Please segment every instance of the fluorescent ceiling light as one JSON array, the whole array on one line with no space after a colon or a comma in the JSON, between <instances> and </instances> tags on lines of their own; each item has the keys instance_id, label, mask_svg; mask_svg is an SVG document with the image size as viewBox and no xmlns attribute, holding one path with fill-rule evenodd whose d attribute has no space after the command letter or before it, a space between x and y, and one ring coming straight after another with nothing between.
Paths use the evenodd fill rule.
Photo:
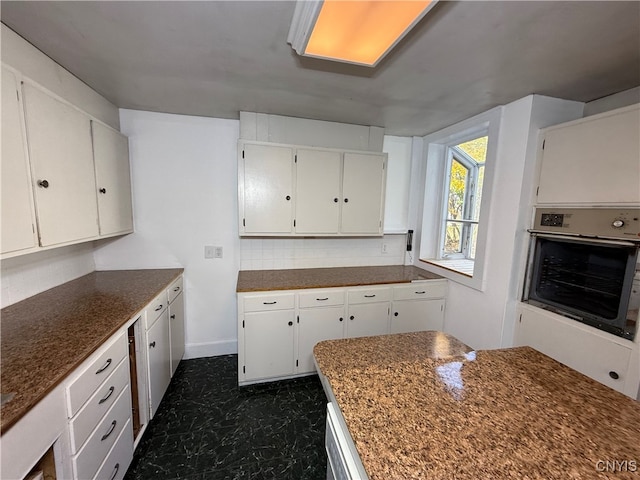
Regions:
<instances>
[{"instance_id":1,"label":"fluorescent ceiling light","mask_svg":"<svg viewBox=\"0 0 640 480\"><path fill-rule=\"evenodd\" d=\"M311 1L299 0L296 4L292 23L287 40L299 55L326 59L369 66L375 66L420 20L439 0L402 0L395 1L383 0L337 0Z\"/></svg>"}]
</instances>

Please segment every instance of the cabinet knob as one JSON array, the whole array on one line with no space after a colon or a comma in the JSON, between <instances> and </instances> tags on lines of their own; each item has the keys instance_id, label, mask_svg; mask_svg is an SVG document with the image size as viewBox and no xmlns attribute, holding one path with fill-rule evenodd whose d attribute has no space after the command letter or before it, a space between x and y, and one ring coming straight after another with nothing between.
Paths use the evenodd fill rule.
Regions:
<instances>
[{"instance_id":1,"label":"cabinet knob","mask_svg":"<svg viewBox=\"0 0 640 480\"><path fill-rule=\"evenodd\" d=\"M290 320L288 323L289 326L292 326L293 324L292 320L291 322Z\"/></svg>"},{"instance_id":2,"label":"cabinet knob","mask_svg":"<svg viewBox=\"0 0 640 480\"><path fill-rule=\"evenodd\" d=\"M346 203L348 203L349 199L347 198L345 198L344 201Z\"/></svg>"},{"instance_id":3,"label":"cabinet knob","mask_svg":"<svg viewBox=\"0 0 640 480\"><path fill-rule=\"evenodd\" d=\"M44 180L38 180L37 185L41 187L42 188L47 188L49 187L49 183L46 179Z\"/></svg>"},{"instance_id":4,"label":"cabinet knob","mask_svg":"<svg viewBox=\"0 0 640 480\"><path fill-rule=\"evenodd\" d=\"M339 320L341 323L343 321L343 317L340 317Z\"/></svg>"},{"instance_id":5,"label":"cabinet knob","mask_svg":"<svg viewBox=\"0 0 640 480\"><path fill-rule=\"evenodd\" d=\"M337 202L338 204L339 200L338 198L334 198L333 200L336 204Z\"/></svg>"},{"instance_id":6,"label":"cabinet knob","mask_svg":"<svg viewBox=\"0 0 640 480\"><path fill-rule=\"evenodd\" d=\"M288 195L285 197L287 201L288 201L292 198Z\"/></svg>"},{"instance_id":7,"label":"cabinet knob","mask_svg":"<svg viewBox=\"0 0 640 480\"><path fill-rule=\"evenodd\" d=\"M155 348L156 344L156 342L154 341L150 343L149 346L151 348Z\"/></svg>"},{"instance_id":8,"label":"cabinet knob","mask_svg":"<svg viewBox=\"0 0 640 480\"><path fill-rule=\"evenodd\" d=\"M100 193L105 194L106 194L106 188L100 188L99 191Z\"/></svg>"},{"instance_id":9,"label":"cabinet knob","mask_svg":"<svg viewBox=\"0 0 640 480\"><path fill-rule=\"evenodd\" d=\"M394 312L394 316L396 316L396 317L400 314L398 312Z\"/></svg>"},{"instance_id":10,"label":"cabinet knob","mask_svg":"<svg viewBox=\"0 0 640 480\"><path fill-rule=\"evenodd\" d=\"M170 316L171 319L175 319L176 317L176 315L174 314Z\"/></svg>"},{"instance_id":11,"label":"cabinet knob","mask_svg":"<svg viewBox=\"0 0 640 480\"><path fill-rule=\"evenodd\" d=\"M352 314L350 317L350 320L354 320L354 316Z\"/></svg>"},{"instance_id":12,"label":"cabinet knob","mask_svg":"<svg viewBox=\"0 0 640 480\"><path fill-rule=\"evenodd\" d=\"M618 373L614 371L610 371L609 374L609 375L611 378L616 380L619 379L619 375Z\"/></svg>"}]
</instances>

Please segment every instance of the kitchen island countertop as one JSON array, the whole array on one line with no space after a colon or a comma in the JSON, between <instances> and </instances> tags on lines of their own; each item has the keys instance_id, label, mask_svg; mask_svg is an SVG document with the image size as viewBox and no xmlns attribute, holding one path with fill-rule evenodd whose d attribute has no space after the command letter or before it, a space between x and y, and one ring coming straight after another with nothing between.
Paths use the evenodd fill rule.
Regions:
<instances>
[{"instance_id":1,"label":"kitchen island countertop","mask_svg":"<svg viewBox=\"0 0 640 480\"><path fill-rule=\"evenodd\" d=\"M555 479L640 478L640 403L592 380L529 347L475 352L454 338L441 332L419 332L407 334L325 341L315 345L314 354L323 384L335 399L367 474L371 480L442 479Z\"/></svg>"},{"instance_id":2,"label":"kitchen island countertop","mask_svg":"<svg viewBox=\"0 0 640 480\"><path fill-rule=\"evenodd\" d=\"M236 292L307 289L314 288L322 288L401 283L429 280L444 279L441 276L421 269L414 266L394 265L390 266L336 267L318 268L271 270L241 270L238 275Z\"/></svg>"},{"instance_id":3,"label":"kitchen island countertop","mask_svg":"<svg viewBox=\"0 0 640 480\"><path fill-rule=\"evenodd\" d=\"M1 429L3 434L61 382L90 355L183 273L183 268L168 269L108 271L97 271L61 285L2 309L1 314L1 342L0 367L2 372L1 385L3 394L14 393L13 399L0 407Z\"/></svg>"}]
</instances>

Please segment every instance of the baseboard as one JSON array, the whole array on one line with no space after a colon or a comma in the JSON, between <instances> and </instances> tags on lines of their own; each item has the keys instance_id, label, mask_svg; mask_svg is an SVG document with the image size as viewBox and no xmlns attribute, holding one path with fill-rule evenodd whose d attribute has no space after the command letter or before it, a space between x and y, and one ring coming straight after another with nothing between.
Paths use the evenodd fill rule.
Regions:
<instances>
[{"instance_id":1,"label":"baseboard","mask_svg":"<svg viewBox=\"0 0 640 480\"><path fill-rule=\"evenodd\" d=\"M237 340L226 340L224 341L220 341L204 343L188 344L185 345L185 350L184 359L188 359L208 357L218 356L230 354L237 354L238 350L237 345Z\"/></svg>"}]
</instances>

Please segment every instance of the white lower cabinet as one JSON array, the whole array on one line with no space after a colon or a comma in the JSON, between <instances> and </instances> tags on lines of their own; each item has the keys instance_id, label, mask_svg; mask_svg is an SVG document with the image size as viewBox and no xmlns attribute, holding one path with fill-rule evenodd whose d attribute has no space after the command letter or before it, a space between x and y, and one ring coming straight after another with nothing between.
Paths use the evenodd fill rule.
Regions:
<instances>
[{"instance_id":1,"label":"white lower cabinet","mask_svg":"<svg viewBox=\"0 0 640 480\"><path fill-rule=\"evenodd\" d=\"M148 373L150 405L149 404L151 418L154 416L165 392L169 385L171 378L171 358L169 330L169 319L168 312L165 308L153 324L147 331L148 363Z\"/></svg>"},{"instance_id":2,"label":"white lower cabinet","mask_svg":"<svg viewBox=\"0 0 640 480\"><path fill-rule=\"evenodd\" d=\"M394 294L392 285L380 285L361 287L343 287L265 292L238 292L238 345L239 363L238 380L240 385L314 373L316 369L312 350L319 341L335 339L370 336L412 331L442 329L447 280L436 280L430 289L427 282L420 285L416 300L406 293L407 300L395 300L393 305L398 307L400 321L390 323L390 315Z\"/></svg>"}]
</instances>

